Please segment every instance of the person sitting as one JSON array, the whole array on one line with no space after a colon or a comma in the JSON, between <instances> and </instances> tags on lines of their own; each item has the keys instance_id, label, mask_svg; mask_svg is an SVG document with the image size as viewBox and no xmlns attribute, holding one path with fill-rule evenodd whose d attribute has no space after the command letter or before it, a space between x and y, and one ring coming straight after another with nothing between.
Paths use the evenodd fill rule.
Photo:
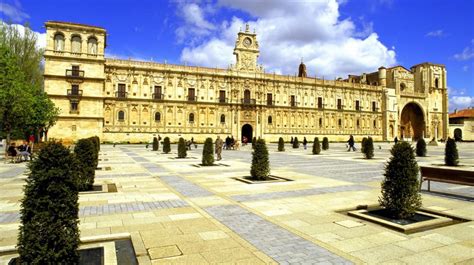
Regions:
<instances>
[{"instance_id":1,"label":"person sitting","mask_svg":"<svg viewBox=\"0 0 474 265\"><path fill-rule=\"evenodd\" d=\"M16 145L15 143L11 143L8 149L7 150L7 155L12 158L12 162L18 162L20 157L19 155L19 151L17 150Z\"/></svg>"},{"instance_id":2,"label":"person sitting","mask_svg":"<svg viewBox=\"0 0 474 265\"><path fill-rule=\"evenodd\" d=\"M27 142L26 141L21 145L20 145L18 149L19 151L19 155L24 159L22 160L26 161L30 160L31 154L31 149Z\"/></svg>"}]
</instances>

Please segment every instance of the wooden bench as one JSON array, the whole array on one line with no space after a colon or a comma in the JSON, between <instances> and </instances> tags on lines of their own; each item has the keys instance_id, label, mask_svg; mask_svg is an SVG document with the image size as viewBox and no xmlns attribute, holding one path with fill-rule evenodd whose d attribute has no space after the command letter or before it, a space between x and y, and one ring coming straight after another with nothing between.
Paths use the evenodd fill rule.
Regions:
<instances>
[{"instance_id":1,"label":"wooden bench","mask_svg":"<svg viewBox=\"0 0 474 265\"><path fill-rule=\"evenodd\" d=\"M474 186L474 171L461 170L457 169L446 168L434 167L429 167L421 166L420 169L421 176L420 187L420 191L423 181L428 180L428 191L430 191L430 181L434 181L447 183L454 184Z\"/></svg>"}]
</instances>

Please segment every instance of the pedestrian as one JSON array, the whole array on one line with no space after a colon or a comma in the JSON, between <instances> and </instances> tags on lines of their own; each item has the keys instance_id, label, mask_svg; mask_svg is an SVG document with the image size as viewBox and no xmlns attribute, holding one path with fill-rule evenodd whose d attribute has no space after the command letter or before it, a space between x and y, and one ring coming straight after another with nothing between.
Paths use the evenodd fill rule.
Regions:
<instances>
[{"instance_id":1,"label":"pedestrian","mask_svg":"<svg viewBox=\"0 0 474 265\"><path fill-rule=\"evenodd\" d=\"M350 137L348 141L347 142L349 147L348 151L350 151L352 148L354 152L355 150L356 152L356 149L354 145L355 141L354 143L354 138L351 134Z\"/></svg>"},{"instance_id":2,"label":"pedestrian","mask_svg":"<svg viewBox=\"0 0 474 265\"><path fill-rule=\"evenodd\" d=\"M307 143L308 143L306 138L305 136L303 142L304 150L308 149L307 148Z\"/></svg>"},{"instance_id":3,"label":"pedestrian","mask_svg":"<svg viewBox=\"0 0 474 265\"><path fill-rule=\"evenodd\" d=\"M35 136L32 134L31 133L28 139L29 145L31 149L32 151L33 149L35 140Z\"/></svg>"},{"instance_id":4,"label":"pedestrian","mask_svg":"<svg viewBox=\"0 0 474 265\"><path fill-rule=\"evenodd\" d=\"M225 149L227 150L231 149L230 148L231 142L230 144L231 139L228 135L225 140Z\"/></svg>"},{"instance_id":5,"label":"pedestrian","mask_svg":"<svg viewBox=\"0 0 474 265\"><path fill-rule=\"evenodd\" d=\"M217 161L220 161L222 159L221 155L223 147L223 140L219 137L221 136L217 136L217 138L215 142L215 152L217 156Z\"/></svg>"},{"instance_id":6,"label":"pedestrian","mask_svg":"<svg viewBox=\"0 0 474 265\"><path fill-rule=\"evenodd\" d=\"M232 134L230 141L230 145L231 149L234 149L235 141L234 137L233 136Z\"/></svg>"},{"instance_id":7,"label":"pedestrian","mask_svg":"<svg viewBox=\"0 0 474 265\"><path fill-rule=\"evenodd\" d=\"M395 136L394 141L395 145L396 144L398 143L398 139L397 136Z\"/></svg>"}]
</instances>

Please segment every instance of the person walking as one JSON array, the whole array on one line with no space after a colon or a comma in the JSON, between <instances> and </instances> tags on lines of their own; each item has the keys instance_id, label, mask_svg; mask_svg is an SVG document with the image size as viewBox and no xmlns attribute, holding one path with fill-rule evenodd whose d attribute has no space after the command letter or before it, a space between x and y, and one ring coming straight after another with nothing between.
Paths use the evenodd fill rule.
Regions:
<instances>
[{"instance_id":1,"label":"person walking","mask_svg":"<svg viewBox=\"0 0 474 265\"><path fill-rule=\"evenodd\" d=\"M348 151L350 151L352 149L354 151L356 151L356 149L354 145L355 141L354 143L354 138L351 134L350 137L348 141L347 142L349 147Z\"/></svg>"},{"instance_id":2,"label":"person walking","mask_svg":"<svg viewBox=\"0 0 474 265\"><path fill-rule=\"evenodd\" d=\"M394 139L394 143L397 144L398 142L398 140L397 135Z\"/></svg>"},{"instance_id":3,"label":"person walking","mask_svg":"<svg viewBox=\"0 0 474 265\"><path fill-rule=\"evenodd\" d=\"M217 156L217 161L220 161L222 159L221 155L223 147L223 140L219 137L221 136L217 136L217 138L215 142L215 152Z\"/></svg>"},{"instance_id":4,"label":"person walking","mask_svg":"<svg viewBox=\"0 0 474 265\"><path fill-rule=\"evenodd\" d=\"M305 136L303 142L304 150L308 149L307 148L307 143L308 143L306 138Z\"/></svg>"}]
</instances>

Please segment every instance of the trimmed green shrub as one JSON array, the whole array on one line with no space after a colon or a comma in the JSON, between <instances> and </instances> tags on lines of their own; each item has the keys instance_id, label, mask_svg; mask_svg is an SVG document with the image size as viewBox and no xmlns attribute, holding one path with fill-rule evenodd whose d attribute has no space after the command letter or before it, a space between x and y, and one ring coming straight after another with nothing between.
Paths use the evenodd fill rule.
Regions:
<instances>
[{"instance_id":1,"label":"trimmed green shrub","mask_svg":"<svg viewBox=\"0 0 474 265\"><path fill-rule=\"evenodd\" d=\"M284 141L282 137L279 138L278 147L278 151L285 151L284 145Z\"/></svg>"},{"instance_id":2,"label":"trimmed green shrub","mask_svg":"<svg viewBox=\"0 0 474 265\"><path fill-rule=\"evenodd\" d=\"M159 146L158 139L157 137L153 137L153 141L152 150L154 151L158 151Z\"/></svg>"},{"instance_id":3,"label":"trimmed green shrub","mask_svg":"<svg viewBox=\"0 0 474 265\"><path fill-rule=\"evenodd\" d=\"M74 151L79 166L78 173L77 183L79 191L86 191L91 190L94 182L96 165L97 156L96 147L93 142L94 141L91 137L86 139L80 139L76 144Z\"/></svg>"},{"instance_id":4,"label":"trimmed green shrub","mask_svg":"<svg viewBox=\"0 0 474 265\"><path fill-rule=\"evenodd\" d=\"M374 156L374 152L373 139L370 137L369 136L366 140L364 145L363 146L364 151L364 155L366 159L372 159Z\"/></svg>"},{"instance_id":5,"label":"trimmed green shrub","mask_svg":"<svg viewBox=\"0 0 474 265\"><path fill-rule=\"evenodd\" d=\"M364 149L366 145L367 139L367 137L363 137L362 141L361 142L361 153L365 153L365 150Z\"/></svg>"},{"instance_id":6,"label":"trimmed green shrub","mask_svg":"<svg viewBox=\"0 0 474 265\"><path fill-rule=\"evenodd\" d=\"M257 141L256 137L253 137L252 142L252 149L255 149L255 145Z\"/></svg>"},{"instance_id":7,"label":"trimmed green shrub","mask_svg":"<svg viewBox=\"0 0 474 265\"><path fill-rule=\"evenodd\" d=\"M459 159L457 147L455 140L451 138L448 138L446 142L445 151L445 164L448 166L457 166L459 162Z\"/></svg>"},{"instance_id":8,"label":"trimmed green shrub","mask_svg":"<svg viewBox=\"0 0 474 265\"><path fill-rule=\"evenodd\" d=\"M317 137L315 137L313 144L312 153L315 154L320 154L321 150L321 145L319 141L319 138Z\"/></svg>"},{"instance_id":9,"label":"trimmed green shrub","mask_svg":"<svg viewBox=\"0 0 474 265\"><path fill-rule=\"evenodd\" d=\"M419 192L419 185L418 174L419 170L418 165L415 159L414 151L411 145L406 142L400 142L392 147L391 152L392 156L385 168L384 179L381 185L382 189L382 196L378 198L380 205L386 209L394 218L407 218L413 215L416 210L420 208L422 204Z\"/></svg>"},{"instance_id":10,"label":"trimmed green shrub","mask_svg":"<svg viewBox=\"0 0 474 265\"><path fill-rule=\"evenodd\" d=\"M94 150L95 154L94 159L95 157L94 164L94 169L96 169L98 165L99 160L98 162L100 147L99 137L95 136L93 137L85 138L90 141L93 145Z\"/></svg>"},{"instance_id":11,"label":"trimmed green shrub","mask_svg":"<svg viewBox=\"0 0 474 265\"><path fill-rule=\"evenodd\" d=\"M295 137L293 141L293 148L295 149L299 148L299 142L297 137Z\"/></svg>"},{"instance_id":12,"label":"trimmed green shrub","mask_svg":"<svg viewBox=\"0 0 474 265\"><path fill-rule=\"evenodd\" d=\"M416 148L416 155L422 157L426 156L427 151L426 147L426 143L424 139L422 138L421 138L417 141Z\"/></svg>"},{"instance_id":13,"label":"trimmed green shrub","mask_svg":"<svg viewBox=\"0 0 474 265\"><path fill-rule=\"evenodd\" d=\"M185 158L187 155L187 149L186 144L184 138L180 137L178 143L178 158Z\"/></svg>"},{"instance_id":14,"label":"trimmed green shrub","mask_svg":"<svg viewBox=\"0 0 474 265\"><path fill-rule=\"evenodd\" d=\"M255 144L255 148L252 154L252 161L250 173L253 179L260 180L264 180L268 179L270 173L269 156L267 148L264 139L258 139Z\"/></svg>"},{"instance_id":15,"label":"trimmed green shrub","mask_svg":"<svg viewBox=\"0 0 474 265\"><path fill-rule=\"evenodd\" d=\"M329 148L329 141L327 137L324 137L323 140L322 145L322 149L324 150L328 150Z\"/></svg>"},{"instance_id":16,"label":"trimmed green shrub","mask_svg":"<svg viewBox=\"0 0 474 265\"><path fill-rule=\"evenodd\" d=\"M291 137L290 143L293 144L294 140L294 139L295 138Z\"/></svg>"},{"instance_id":17,"label":"trimmed green shrub","mask_svg":"<svg viewBox=\"0 0 474 265\"><path fill-rule=\"evenodd\" d=\"M76 182L78 170L77 161L72 153L60 143L48 142L35 158L29 165L30 172L27 179L23 198L21 202L21 224L19 230L18 242L17 246L21 264L78 264L79 256L77 251L80 241L78 225L78 192Z\"/></svg>"},{"instance_id":18,"label":"trimmed green shrub","mask_svg":"<svg viewBox=\"0 0 474 265\"><path fill-rule=\"evenodd\" d=\"M205 166L212 166L214 163L214 153L213 142L212 138L208 137L210 138L206 138L203 149L202 158L202 165Z\"/></svg>"},{"instance_id":19,"label":"trimmed green shrub","mask_svg":"<svg viewBox=\"0 0 474 265\"><path fill-rule=\"evenodd\" d=\"M163 141L163 152L166 154L170 153L171 150L170 141L169 137L165 137Z\"/></svg>"}]
</instances>

